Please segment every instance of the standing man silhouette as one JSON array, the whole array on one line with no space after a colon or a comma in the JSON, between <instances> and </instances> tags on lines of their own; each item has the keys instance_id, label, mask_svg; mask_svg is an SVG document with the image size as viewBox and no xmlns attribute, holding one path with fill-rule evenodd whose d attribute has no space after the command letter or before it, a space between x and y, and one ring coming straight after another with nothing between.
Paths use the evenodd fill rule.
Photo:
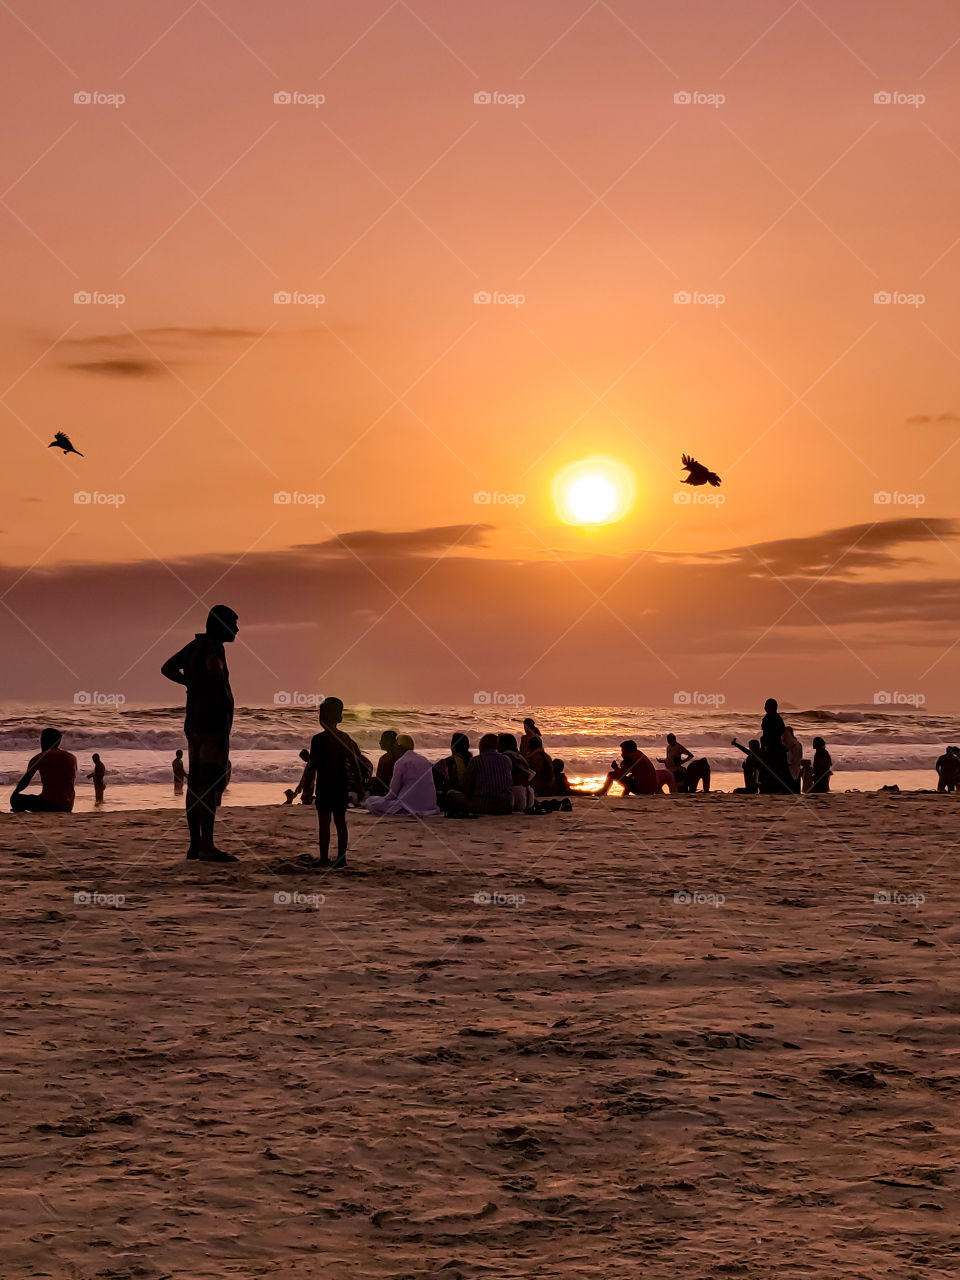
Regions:
<instances>
[{"instance_id":1,"label":"standing man silhouette","mask_svg":"<svg viewBox=\"0 0 960 1280\"><path fill-rule=\"evenodd\" d=\"M238 633L238 614L225 605L216 605L209 612L205 630L163 664L161 672L166 678L186 687L186 712L184 728L188 746L186 813L190 836L187 858L220 862L238 861L235 856L219 849L213 841L216 812L226 781L229 763L229 744L234 708L224 645L233 641Z\"/></svg>"}]
</instances>

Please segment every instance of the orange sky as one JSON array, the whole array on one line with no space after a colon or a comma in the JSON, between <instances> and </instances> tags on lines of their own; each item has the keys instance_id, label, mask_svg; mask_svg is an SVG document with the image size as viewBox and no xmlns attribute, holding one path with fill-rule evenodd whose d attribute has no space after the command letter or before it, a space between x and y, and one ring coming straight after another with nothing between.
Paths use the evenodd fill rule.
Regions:
<instances>
[{"instance_id":1,"label":"orange sky","mask_svg":"<svg viewBox=\"0 0 960 1280\"><path fill-rule=\"evenodd\" d=\"M166 696L144 642L190 611L173 640L201 615L211 580L244 598L247 649L235 655L251 701L286 683L335 679L350 697L469 700L480 679L551 701L651 702L703 684L755 702L771 683L793 700L870 700L878 688L928 689L930 702L949 703L956 616L948 603L958 555L949 520L960 462L956 304L960 193L960 15L951 3L526 3L182 3L16 6L0 12L4 54L3 218L0 380L4 428L2 562L9 566L0 640L24 696L60 696L121 664L133 696ZM639 501L621 524L588 533L557 522L550 480L565 463L600 450L635 468ZM412 553L420 573L443 551L450 560L424 580L413 631L401 627L378 578L408 566L410 530L453 529ZM326 551L302 563L298 549L362 529L404 535L388 546L343 552L374 594L347 585ZM693 452L723 475L722 507L677 505L680 452ZM279 630L256 594L288 572L297 607ZM899 520L877 554L852 571L848 550L875 523ZM69 590L82 579L111 596L109 644L96 643L103 606ZM626 572L616 610L595 601L608 566ZM86 457L65 459L45 448L55 429L67 429ZM522 620L496 671L488 671L492 638ZM787 568L744 549L791 539ZM54 618L67 597L85 625L66 638ZM274 304L278 290L325 297L321 306ZM78 291L125 296L122 305L73 303ZM481 290L523 296L522 305L474 303ZM722 305L675 303L677 292L723 296ZM288 92L325 96L321 106L273 101ZM823 562L819 536L851 529ZM523 103L476 103L479 91L524 97ZM75 94L123 95L125 102L74 102ZM328 614L334 582L344 606L334 628ZM523 499L478 506L477 490ZM730 549L726 560L661 560ZM77 490L124 499L77 505ZM277 505L277 490L324 498ZM877 306L877 292L923 297ZM806 605L779 616L822 575ZM677 103L682 92L725 100ZM925 99L876 103L878 93Z\"/></svg>"}]
</instances>

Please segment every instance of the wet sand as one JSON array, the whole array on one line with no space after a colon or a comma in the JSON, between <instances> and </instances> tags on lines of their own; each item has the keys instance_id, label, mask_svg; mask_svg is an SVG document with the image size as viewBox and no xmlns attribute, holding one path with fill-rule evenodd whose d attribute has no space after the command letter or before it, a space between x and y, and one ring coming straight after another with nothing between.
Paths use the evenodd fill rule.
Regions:
<instances>
[{"instance_id":1,"label":"wet sand","mask_svg":"<svg viewBox=\"0 0 960 1280\"><path fill-rule=\"evenodd\" d=\"M343 875L311 866L314 815L301 807L227 810L221 842L244 858L236 867L184 863L181 815L167 811L0 818L5 893L0 1276L157 1280L167 1277L630 1277L948 1277L956 1263L960 1078L960 893L957 842L959 796L845 795L806 798L705 796L579 802L573 814L467 822L353 819L353 868Z\"/></svg>"}]
</instances>

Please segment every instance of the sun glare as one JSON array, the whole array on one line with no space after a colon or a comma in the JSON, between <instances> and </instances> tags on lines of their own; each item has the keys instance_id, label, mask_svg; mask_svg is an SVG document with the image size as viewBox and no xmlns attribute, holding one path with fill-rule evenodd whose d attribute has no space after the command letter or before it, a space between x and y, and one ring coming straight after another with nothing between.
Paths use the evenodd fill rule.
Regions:
<instances>
[{"instance_id":1,"label":"sun glare","mask_svg":"<svg viewBox=\"0 0 960 1280\"><path fill-rule=\"evenodd\" d=\"M597 456L571 463L556 475L553 483L554 499L559 516L566 523L587 526L606 525L623 519L633 505L635 498L635 482L633 474L624 464L615 459L602 456Z\"/></svg>"}]
</instances>

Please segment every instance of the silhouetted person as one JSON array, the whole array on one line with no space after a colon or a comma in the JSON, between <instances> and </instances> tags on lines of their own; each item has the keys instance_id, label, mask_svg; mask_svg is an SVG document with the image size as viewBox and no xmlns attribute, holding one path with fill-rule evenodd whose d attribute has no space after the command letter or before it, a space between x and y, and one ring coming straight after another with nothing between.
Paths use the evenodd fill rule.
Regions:
<instances>
[{"instance_id":1,"label":"silhouetted person","mask_svg":"<svg viewBox=\"0 0 960 1280\"><path fill-rule=\"evenodd\" d=\"M512 795L514 812L524 812L533 806L535 798L532 782L534 775L534 769L529 761L520 753L516 737L506 732L498 735L498 750L510 760L512 771Z\"/></svg>"},{"instance_id":2,"label":"silhouetted person","mask_svg":"<svg viewBox=\"0 0 960 1280\"><path fill-rule=\"evenodd\" d=\"M301 795L301 803L305 805L312 805L314 800L315 771L310 759L310 752L306 749L302 749L299 753L299 759L305 763L296 789L288 789L285 793L286 798L285 803L290 805L297 795Z\"/></svg>"},{"instance_id":3,"label":"silhouetted person","mask_svg":"<svg viewBox=\"0 0 960 1280\"><path fill-rule=\"evenodd\" d=\"M813 739L814 754L812 770L812 780L810 790L815 793L827 793L830 789L830 779L832 775L832 759L823 738L818 736ZM957 764L960 766L960 759Z\"/></svg>"},{"instance_id":4,"label":"silhouetted person","mask_svg":"<svg viewBox=\"0 0 960 1280\"><path fill-rule=\"evenodd\" d=\"M526 756L530 749L529 745L532 738L537 737L541 739L542 746L542 735L533 718L529 717L523 720L523 733L520 739L519 746L519 750L520 754Z\"/></svg>"},{"instance_id":5,"label":"silhouetted person","mask_svg":"<svg viewBox=\"0 0 960 1280\"><path fill-rule=\"evenodd\" d=\"M102 804L104 800L105 788L105 778L106 770L98 753L92 755L93 767L93 771L87 775L88 779L92 779L94 788L96 804Z\"/></svg>"},{"instance_id":6,"label":"silhouetted person","mask_svg":"<svg viewBox=\"0 0 960 1280\"><path fill-rule=\"evenodd\" d=\"M387 729L380 734L379 745L382 753L377 763L375 775L371 781L370 794L374 796L386 796L390 791L393 770L396 762L403 753L397 746L398 735L396 731Z\"/></svg>"},{"instance_id":7,"label":"silhouetted person","mask_svg":"<svg viewBox=\"0 0 960 1280\"><path fill-rule=\"evenodd\" d=\"M342 720L344 708L340 698L328 697L320 705L318 715L321 731L312 739L309 756L315 771L315 804L318 820L318 841L321 866L331 865L337 869L346 867L348 838L346 812L352 793L361 796L365 789L363 758L357 743L338 727ZM331 818L337 833L337 858L330 864L329 851Z\"/></svg>"},{"instance_id":8,"label":"silhouetted person","mask_svg":"<svg viewBox=\"0 0 960 1280\"><path fill-rule=\"evenodd\" d=\"M801 782L803 755L802 743L796 738L793 728L788 726L784 731L782 739L787 761L787 779L790 790L795 793L801 793Z\"/></svg>"},{"instance_id":9,"label":"silhouetted person","mask_svg":"<svg viewBox=\"0 0 960 1280\"><path fill-rule=\"evenodd\" d=\"M735 737L731 744L744 754L745 758L742 768L744 783L743 788L735 788L735 793L756 794L760 791L761 770L763 765L761 742L757 739L750 740L748 747L744 747Z\"/></svg>"},{"instance_id":10,"label":"silhouetted person","mask_svg":"<svg viewBox=\"0 0 960 1280\"><path fill-rule=\"evenodd\" d=\"M690 793L696 792L699 784L705 793L711 790L711 769L709 761L704 757L689 760L687 764L672 771L676 782L677 790L681 792Z\"/></svg>"},{"instance_id":11,"label":"silhouetted person","mask_svg":"<svg viewBox=\"0 0 960 1280\"><path fill-rule=\"evenodd\" d=\"M960 789L960 748L953 746L948 746L944 754L939 757L936 763L936 769L938 776L937 792L951 792Z\"/></svg>"},{"instance_id":12,"label":"silhouetted person","mask_svg":"<svg viewBox=\"0 0 960 1280\"><path fill-rule=\"evenodd\" d=\"M445 809L445 797L450 790L462 790L467 769L473 757L471 752L467 735L461 732L455 732L451 738L451 754L434 765L433 770L440 808Z\"/></svg>"},{"instance_id":13,"label":"silhouetted person","mask_svg":"<svg viewBox=\"0 0 960 1280\"><path fill-rule=\"evenodd\" d=\"M565 761L553 757L554 787L553 795L566 796L572 794L572 790L565 773Z\"/></svg>"},{"instance_id":14,"label":"silhouetted person","mask_svg":"<svg viewBox=\"0 0 960 1280\"><path fill-rule=\"evenodd\" d=\"M624 794L658 794L661 786L657 782L655 765L637 746L634 740L626 740L620 744L621 756L620 761L613 761L611 770L598 794L602 796L607 794L612 784L616 782L620 784Z\"/></svg>"},{"instance_id":15,"label":"silhouetted person","mask_svg":"<svg viewBox=\"0 0 960 1280\"><path fill-rule=\"evenodd\" d=\"M783 742L783 736L786 727L782 718L778 712L778 702L771 697L764 704L765 714L761 723L761 739L762 761L760 784L761 791L767 793L788 793L791 789L788 781L789 771L786 752Z\"/></svg>"},{"instance_id":16,"label":"silhouetted person","mask_svg":"<svg viewBox=\"0 0 960 1280\"><path fill-rule=\"evenodd\" d=\"M183 761L183 753L182 749L177 749L175 756L172 762L172 770L174 786L174 795L182 794L184 783L186 779L186 773Z\"/></svg>"},{"instance_id":17,"label":"silhouetted person","mask_svg":"<svg viewBox=\"0 0 960 1280\"><path fill-rule=\"evenodd\" d=\"M30 759L25 772L16 785L10 799L11 809L15 812L48 812L67 813L72 811L75 798L75 787L77 772L77 760L73 754L61 748L62 735L58 730L49 727L42 730L40 737L40 752ZM23 793L38 771L42 783L40 795Z\"/></svg>"},{"instance_id":18,"label":"silhouetted person","mask_svg":"<svg viewBox=\"0 0 960 1280\"><path fill-rule=\"evenodd\" d=\"M440 815L431 761L415 750L415 743L411 736L402 734L397 736L395 744L396 756L392 771L390 789L386 796L368 796L365 802L368 811L378 816L407 815L430 817Z\"/></svg>"},{"instance_id":19,"label":"silhouetted person","mask_svg":"<svg viewBox=\"0 0 960 1280\"><path fill-rule=\"evenodd\" d=\"M694 759L693 753L678 742L675 734L670 733L666 736L667 747L663 763L674 773L684 765L685 761Z\"/></svg>"},{"instance_id":20,"label":"silhouetted person","mask_svg":"<svg viewBox=\"0 0 960 1280\"><path fill-rule=\"evenodd\" d=\"M451 816L461 816L467 814L510 814L513 810L513 773L511 761L498 748L498 736L491 733L481 736L478 752L467 768L462 789L453 789L448 792L446 798L447 813Z\"/></svg>"},{"instance_id":21,"label":"silhouetted person","mask_svg":"<svg viewBox=\"0 0 960 1280\"><path fill-rule=\"evenodd\" d=\"M170 680L186 687L186 712L184 729L188 745L186 813L190 837L187 858L208 861L233 862L236 857L217 848L214 842L216 811L228 780L229 748L234 708L224 645L234 641L239 630L237 613L225 605L217 605L209 612L205 630L163 664L160 672Z\"/></svg>"}]
</instances>

